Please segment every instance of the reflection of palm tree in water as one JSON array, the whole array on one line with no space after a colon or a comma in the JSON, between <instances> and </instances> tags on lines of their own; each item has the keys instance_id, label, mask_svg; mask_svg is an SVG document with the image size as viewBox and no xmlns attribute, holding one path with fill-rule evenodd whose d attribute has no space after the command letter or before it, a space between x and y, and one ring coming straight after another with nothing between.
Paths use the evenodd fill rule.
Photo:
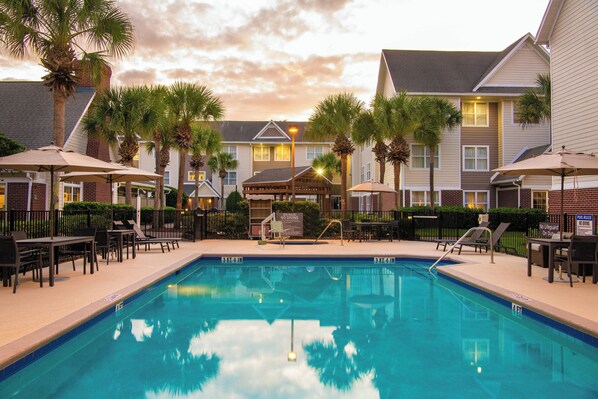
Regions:
<instances>
[{"instance_id":1,"label":"reflection of palm tree in water","mask_svg":"<svg viewBox=\"0 0 598 399\"><path fill-rule=\"evenodd\" d=\"M318 372L320 380L324 385L333 386L339 390L346 391L350 389L354 381L358 380L364 374L368 372L370 368L358 352L353 342L351 341L350 330L345 327L339 327L332 333L333 339L333 343L328 343L320 340L304 345L304 350L307 357L307 364Z\"/></svg>"}]
</instances>

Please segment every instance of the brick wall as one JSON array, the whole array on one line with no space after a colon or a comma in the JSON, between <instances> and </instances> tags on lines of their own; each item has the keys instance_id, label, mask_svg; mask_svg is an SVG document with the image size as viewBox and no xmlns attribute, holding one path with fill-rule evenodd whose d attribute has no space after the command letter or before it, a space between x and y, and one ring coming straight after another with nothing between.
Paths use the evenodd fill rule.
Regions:
<instances>
[{"instance_id":1,"label":"brick wall","mask_svg":"<svg viewBox=\"0 0 598 399\"><path fill-rule=\"evenodd\" d=\"M28 192L28 183L24 182L23 183L17 182L19 183L7 183L6 210L27 210Z\"/></svg>"},{"instance_id":2,"label":"brick wall","mask_svg":"<svg viewBox=\"0 0 598 399\"><path fill-rule=\"evenodd\" d=\"M564 211L568 214L598 214L598 188L584 188L586 189L565 190L564 195ZM560 190L549 191L549 213L560 213Z\"/></svg>"},{"instance_id":3,"label":"brick wall","mask_svg":"<svg viewBox=\"0 0 598 399\"><path fill-rule=\"evenodd\" d=\"M462 190L443 190L441 193L441 198L442 206L463 206L463 194Z\"/></svg>"},{"instance_id":4,"label":"brick wall","mask_svg":"<svg viewBox=\"0 0 598 399\"><path fill-rule=\"evenodd\" d=\"M46 210L46 185L41 183L33 183L32 186L31 211L42 211Z\"/></svg>"},{"instance_id":5,"label":"brick wall","mask_svg":"<svg viewBox=\"0 0 598 399\"><path fill-rule=\"evenodd\" d=\"M521 189L521 197L520 201L522 209L523 208L531 208L532 204L531 199L532 201L532 190L530 189Z\"/></svg>"}]
</instances>

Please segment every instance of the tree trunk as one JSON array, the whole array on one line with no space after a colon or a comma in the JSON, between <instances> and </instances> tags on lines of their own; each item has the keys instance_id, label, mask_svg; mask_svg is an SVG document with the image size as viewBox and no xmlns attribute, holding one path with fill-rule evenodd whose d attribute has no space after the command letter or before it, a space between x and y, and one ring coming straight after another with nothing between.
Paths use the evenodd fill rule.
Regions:
<instances>
[{"instance_id":1,"label":"tree trunk","mask_svg":"<svg viewBox=\"0 0 598 399\"><path fill-rule=\"evenodd\" d=\"M379 162L380 173L380 177L379 182L384 185L384 178L386 166L386 161L381 161L383 162ZM378 211L382 210L383 203L382 198L382 193L378 193Z\"/></svg>"},{"instance_id":2,"label":"tree trunk","mask_svg":"<svg viewBox=\"0 0 598 399\"><path fill-rule=\"evenodd\" d=\"M179 149L179 161L178 180L177 191L178 189L177 196L176 209L184 209L182 202L183 196L183 192L185 173L186 157L187 149Z\"/></svg>"},{"instance_id":3,"label":"tree trunk","mask_svg":"<svg viewBox=\"0 0 598 399\"><path fill-rule=\"evenodd\" d=\"M163 184L163 177L162 177L155 181L155 188L153 205L154 211L153 209L152 227L155 229L159 227L160 223L159 224L160 211L162 208L162 201L161 188ZM154 141L155 145L154 149L155 167L155 173L163 176L161 169L161 161L160 157L161 147L161 142L159 137L154 137Z\"/></svg>"},{"instance_id":4,"label":"tree trunk","mask_svg":"<svg viewBox=\"0 0 598 399\"><path fill-rule=\"evenodd\" d=\"M221 180L221 187L220 210L224 210L224 179L226 176L226 172L222 173L222 171L219 175L219 176Z\"/></svg>"},{"instance_id":5,"label":"tree trunk","mask_svg":"<svg viewBox=\"0 0 598 399\"><path fill-rule=\"evenodd\" d=\"M54 90L53 93L54 102L53 117L53 144L60 147L64 147L65 135L66 102L67 97L58 90Z\"/></svg>"},{"instance_id":6,"label":"tree trunk","mask_svg":"<svg viewBox=\"0 0 598 399\"><path fill-rule=\"evenodd\" d=\"M429 161L430 170L429 174L430 186L430 205L432 210L434 210L435 206L434 201L434 169L435 163L434 165L435 150L434 146L429 146L430 162Z\"/></svg>"},{"instance_id":7,"label":"tree trunk","mask_svg":"<svg viewBox=\"0 0 598 399\"><path fill-rule=\"evenodd\" d=\"M342 218L346 220L347 206L347 154L342 152L341 157L341 206Z\"/></svg>"},{"instance_id":8,"label":"tree trunk","mask_svg":"<svg viewBox=\"0 0 598 399\"><path fill-rule=\"evenodd\" d=\"M134 206L132 198L133 198L132 193L132 182L126 182L125 185L125 202L126 204Z\"/></svg>"},{"instance_id":9,"label":"tree trunk","mask_svg":"<svg viewBox=\"0 0 598 399\"><path fill-rule=\"evenodd\" d=\"M194 178L195 182L195 200L194 209L198 209L199 207L199 195L198 191L199 187L199 169L195 169L195 174Z\"/></svg>"},{"instance_id":10,"label":"tree trunk","mask_svg":"<svg viewBox=\"0 0 598 399\"><path fill-rule=\"evenodd\" d=\"M394 179L394 188L396 192L395 195L395 204L397 209L400 209L402 205L402 196L400 192L401 165L400 162L396 162L398 163L393 164Z\"/></svg>"}]
</instances>

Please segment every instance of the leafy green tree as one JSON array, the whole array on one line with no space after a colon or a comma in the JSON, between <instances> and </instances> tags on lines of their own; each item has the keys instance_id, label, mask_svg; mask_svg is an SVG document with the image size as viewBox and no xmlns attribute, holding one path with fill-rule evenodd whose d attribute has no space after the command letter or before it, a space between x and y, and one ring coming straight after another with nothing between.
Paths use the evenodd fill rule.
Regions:
<instances>
[{"instance_id":1,"label":"leafy green tree","mask_svg":"<svg viewBox=\"0 0 598 399\"><path fill-rule=\"evenodd\" d=\"M434 160L436 149L442 140L442 133L445 128L452 129L458 125L461 121L461 112L449 101L445 99L437 97L423 97L419 103L419 111L420 125L414 132L414 137L415 141L424 145L428 148L429 158L430 200L431 208L434 209L434 176L435 160Z\"/></svg>"},{"instance_id":2,"label":"leafy green tree","mask_svg":"<svg viewBox=\"0 0 598 399\"><path fill-rule=\"evenodd\" d=\"M242 209L243 209L241 205L243 198L241 194L236 190L232 192L231 192L227 198L226 201L226 210L229 211L238 211Z\"/></svg>"},{"instance_id":3,"label":"leafy green tree","mask_svg":"<svg viewBox=\"0 0 598 399\"><path fill-rule=\"evenodd\" d=\"M208 159L212 156L210 155L217 152L221 149L221 138L219 132L205 125L195 125L191 127L193 136L191 147L191 158L189 163L195 174L195 201L194 208L199 207L199 171L204 165L204 153Z\"/></svg>"},{"instance_id":4,"label":"leafy green tree","mask_svg":"<svg viewBox=\"0 0 598 399\"><path fill-rule=\"evenodd\" d=\"M224 201L224 180L228 174L228 170L236 169L238 165L238 161L234 159L232 154L225 152L218 152L209 158L208 165L209 169L213 172L217 172L221 182L221 196L220 205L221 209L224 209L225 202Z\"/></svg>"},{"instance_id":5,"label":"leafy green tree","mask_svg":"<svg viewBox=\"0 0 598 399\"><path fill-rule=\"evenodd\" d=\"M153 129L153 111L148 100L147 92L143 87L123 87L107 89L98 97L91 110L83 119L84 130L89 134L98 134L109 143L119 145L118 152L120 163L126 166L133 166L134 157L138 154L139 148L138 137L144 136ZM131 182L127 182L126 187L126 204L132 204Z\"/></svg>"},{"instance_id":6,"label":"leafy green tree","mask_svg":"<svg viewBox=\"0 0 598 399\"><path fill-rule=\"evenodd\" d=\"M2 157L10 155L24 151L26 148L15 141L6 136L4 133L0 132L0 157Z\"/></svg>"},{"instance_id":7,"label":"leafy green tree","mask_svg":"<svg viewBox=\"0 0 598 399\"><path fill-rule=\"evenodd\" d=\"M517 104L518 114L522 127L526 127L532 124L537 124L543 121L550 121L551 117L551 79L549 74L539 74L536 80L538 87L533 89L529 89L517 99Z\"/></svg>"},{"instance_id":8,"label":"leafy green tree","mask_svg":"<svg viewBox=\"0 0 598 399\"><path fill-rule=\"evenodd\" d=\"M335 175L340 175L342 168L340 159L332 152L329 152L318 156L313 159L312 163L312 167L317 171L323 171L321 172L328 180L332 180Z\"/></svg>"},{"instance_id":9,"label":"leafy green tree","mask_svg":"<svg viewBox=\"0 0 598 399\"><path fill-rule=\"evenodd\" d=\"M75 72L82 65L87 66L97 80L108 65L107 57L122 57L132 50L134 42L133 27L127 15L111 0L84 1L80 0L0 0L0 43L13 57L24 58L30 51L40 57L41 63L48 72L42 79L45 85L53 92L54 108L53 140L55 145L63 146L65 137L66 99L74 94L78 81Z\"/></svg>"},{"instance_id":10,"label":"leafy green tree","mask_svg":"<svg viewBox=\"0 0 598 399\"><path fill-rule=\"evenodd\" d=\"M347 208L347 195L348 157L354 152L355 148L350 139L353 125L355 121L363 109L364 105L353 93L342 93L328 96L316 106L313 113L310 117L308 127L306 131L306 137L316 140L321 140L334 139L334 144L332 150L341 158L341 210L345 216Z\"/></svg>"},{"instance_id":11,"label":"leafy green tree","mask_svg":"<svg viewBox=\"0 0 598 399\"><path fill-rule=\"evenodd\" d=\"M192 145L193 137L191 126L193 122L204 121L218 120L224 115L224 108L220 99L214 95L210 89L204 86L193 83L187 83L179 81L170 86L166 98L166 104L170 115L175 122L175 130L174 141L179 152L178 190L179 196L177 203L182 201L183 186L185 175L186 157Z\"/></svg>"}]
</instances>

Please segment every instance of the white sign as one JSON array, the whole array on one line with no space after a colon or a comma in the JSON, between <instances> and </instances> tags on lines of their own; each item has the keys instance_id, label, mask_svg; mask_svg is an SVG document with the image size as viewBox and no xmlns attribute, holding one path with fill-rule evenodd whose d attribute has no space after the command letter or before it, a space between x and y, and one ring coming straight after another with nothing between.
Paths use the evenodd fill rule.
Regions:
<instances>
[{"instance_id":1,"label":"white sign","mask_svg":"<svg viewBox=\"0 0 598 399\"><path fill-rule=\"evenodd\" d=\"M576 235L581 236L586 236L594 234L594 230L593 219L592 215L586 214L577 214L576 217Z\"/></svg>"}]
</instances>

